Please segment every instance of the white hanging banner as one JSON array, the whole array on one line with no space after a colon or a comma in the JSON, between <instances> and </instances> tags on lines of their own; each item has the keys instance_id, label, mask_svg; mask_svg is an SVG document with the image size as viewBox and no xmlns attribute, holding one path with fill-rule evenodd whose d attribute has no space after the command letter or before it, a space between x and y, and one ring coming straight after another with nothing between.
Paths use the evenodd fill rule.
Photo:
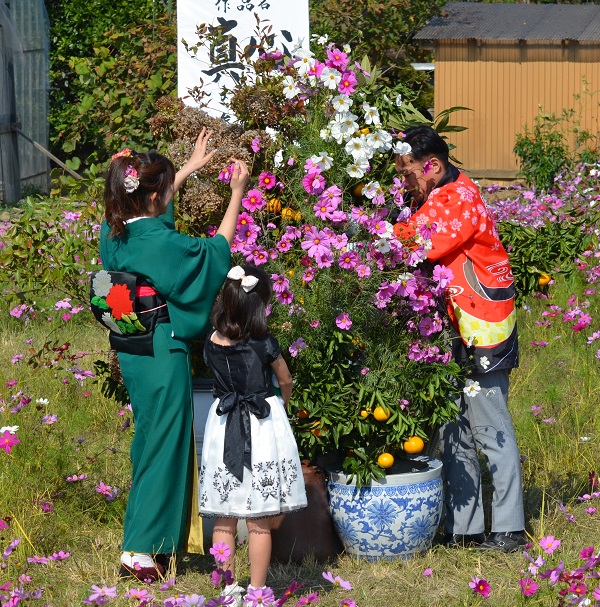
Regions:
<instances>
[{"instance_id":1,"label":"white hanging banner","mask_svg":"<svg viewBox=\"0 0 600 607\"><path fill-rule=\"evenodd\" d=\"M308 0L212 0L177 0L178 51L178 96L188 105L197 105L187 92L203 82L202 89L206 94L203 102L207 103L205 111L214 116L229 119L227 108L222 104L220 94L223 88L234 89L245 67L239 61L238 50L258 40L256 34L257 22L255 14L261 19L261 28L267 25L272 26L273 46L287 54L301 41L304 48L309 48L309 15ZM190 47L198 43L197 26L204 23L214 27L220 26L226 39L222 41L200 49L195 57L190 56L182 43L183 39Z\"/></svg>"}]
</instances>

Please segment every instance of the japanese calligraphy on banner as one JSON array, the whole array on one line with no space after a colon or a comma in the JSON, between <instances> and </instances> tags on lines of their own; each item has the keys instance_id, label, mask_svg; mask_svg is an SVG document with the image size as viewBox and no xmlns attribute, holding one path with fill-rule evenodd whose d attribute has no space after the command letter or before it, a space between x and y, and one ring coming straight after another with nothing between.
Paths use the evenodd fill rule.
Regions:
<instances>
[{"instance_id":1,"label":"japanese calligraphy on banner","mask_svg":"<svg viewBox=\"0 0 600 607\"><path fill-rule=\"evenodd\" d=\"M216 0L177 0L178 51L178 95L189 105L195 105L188 92L203 81L204 101L208 105L203 109L213 116L229 119L227 109L222 103L220 93L223 88L233 89L245 68L240 62L237 52L239 48L244 48L255 34L257 23L255 15L272 26L273 46L289 55L299 39L304 41L303 46L308 49L309 31L309 17L308 0ZM196 27L204 23L213 26L220 26L223 32L229 39L200 50L195 57L191 57L182 43L184 39L190 47L198 42Z\"/></svg>"}]
</instances>

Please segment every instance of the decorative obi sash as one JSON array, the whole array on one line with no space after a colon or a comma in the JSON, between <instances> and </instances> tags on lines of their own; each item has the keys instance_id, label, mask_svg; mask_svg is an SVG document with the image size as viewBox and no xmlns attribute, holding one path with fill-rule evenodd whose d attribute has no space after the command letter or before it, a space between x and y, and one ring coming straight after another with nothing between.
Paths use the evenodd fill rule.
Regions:
<instances>
[{"instance_id":1,"label":"decorative obi sash","mask_svg":"<svg viewBox=\"0 0 600 607\"><path fill-rule=\"evenodd\" d=\"M230 472L241 482L243 478L244 467L251 471L251 437L250 414L254 414L257 419L265 419L271 413L271 407L263 394L239 395L236 391L222 394L215 394L220 400L215 413L220 416L228 414L225 429L223 460Z\"/></svg>"},{"instance_id":2,"label":"decorative obi sash","mask_svg":"<svg viewBox=\"0 0 600 607\"><path fill-rule=\"evenodd\" d=\"M153 336L156 324L170 321L166 300L144 279L131 273L100 270L91 274L91 284L90 297L91 309L95 317L104 327L108 328L111 347L117 351L130 354L153 356Z\"/></svg>"}]
</instances>

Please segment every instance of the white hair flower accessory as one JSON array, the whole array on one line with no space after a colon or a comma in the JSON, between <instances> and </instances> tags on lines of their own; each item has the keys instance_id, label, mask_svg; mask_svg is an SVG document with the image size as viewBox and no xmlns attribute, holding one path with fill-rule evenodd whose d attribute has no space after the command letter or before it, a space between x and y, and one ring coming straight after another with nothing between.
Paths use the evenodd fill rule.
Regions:
<instances>
[{"instance_id":1,"label":"white hair flower accessory","mask_svg":"<svg viewBox=\"0 0 600 607\"><path fill-rule=\"evenodd\" d=\"M124 186L127 193L130 194L136 190L139 186L139 181L138 174L136 169L130 165L128 165L125 171Z\"/></svg>"},{"instance_id":2,"label":"white hair flower accessory","mask_svg":"<svg viewBox=\"0 0 600 607\"><path fill-rule=\"evenodd\" d=\"M259 280L256 276L250 276L246 275L242 267L238 266L234 266L228 271L227 278L234 280L241 280L241 285L243 289L246 293L250 292L255 287Z\"/></svg>"},{"instance_id":3,"label":"white hair flower accessory","mask_svg":"<svg viewBox=\"0 0 600 607\"><path fill-rule=\"evenodd\" d=\"M399 155L403 155L410 154L412 150L411 145L406 142L398 142L394 145L393 150L394 154Z\"/></svg>"}]
</instances>

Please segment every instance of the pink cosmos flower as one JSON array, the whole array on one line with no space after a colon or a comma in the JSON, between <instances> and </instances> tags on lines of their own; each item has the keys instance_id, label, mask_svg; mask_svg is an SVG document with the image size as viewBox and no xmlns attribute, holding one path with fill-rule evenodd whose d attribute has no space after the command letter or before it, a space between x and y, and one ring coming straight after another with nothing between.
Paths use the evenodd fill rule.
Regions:
<instances>
[{"instance_id":1,"label":"pink cosmos flower","mask_svg":"<svg viewBox=\"0 0 600 607\"><path fill-rule=\"evenodd\" d=\"M252 189L248 191L248 192L246 197L242 199L242 206L250 212L254 212L261 209L265 206L266 202L262 195L261 191L256 189Z\"/></svg>"},{"instance_id":2,"label":"pink cosmos flower","mask_svg":"<svg viewBox=\"0 0 600 607\"><path fill-rule=\"evenodd\" d=\"M319 203L313 206L313 210L315 211L315 215L319 218L323 220L331 219L333 211L334 210L332 206L326 202L320 201Z\"/></svg>"},{"instance_id":3,"label":"pink cosmos flower","mask_svg":"<svg viewBox=\"0 0 600 607\"><path fill-rule=\"evenodd\" d=\"M433 573L433 572L432 568L427 567L423 572L422 575L426 577L430 577Z\"/></svg>"},{"instance_id":4,"label":"pink cosmos flower","mask_svg":"<svg viewBox=\"0 0 600 607\"><path fill-rule=\"evenodd\" d=\"M234 164L223 169L219 174L217 178L220 182L227 184L230 183L233 172L233 170Z\"/></svg>"},{"instance_id":5,"label":"pink cosmos flower","mask_svg":"<svg viewBox=\"0 0 600 607\"><path fill-rule=\"evenodd\" d=\"M253 588L248 590L245 600L247 605L251 605L252 607L271 606L275 601L275 597L272 589L268 587L262 588Z\"/></svg>"},{"instance_id":6,"label":"pink cosmos flower","mask_svg":"<svg viewBox=\"0 0 600 607\"><path fill-rule=\"evenodd\" d=\"M277 184L277 180L274 174L270 172L266 171L259 174L258 181L259 185L267 191L273 189Z\"/></svg>"},{"instance_id":7,"label":"pink cosmos flower","mask_svg":"<svg viewBox=\"0 0 600 607\"><path fill-rule=\"evenodd\" d=\"M304 339L303 338L299 338L289 346L288 350L291 356L295 358L302 350L308 347Z\"/></svg>"},{"instance_id":8,"label":"pink cosmos flower","mask_svg":"<svg viewBox=\"0 0 600 607\"><path fill-rule=\"evenodd\" d=\"M344 71L348 63L348 58L347 54L334 47L326 51L327 56L326 65L337 69L340 71Z\"/></svg>"},{"instance_id":9,"label":"pink cosmos flower","mask_svg":"<svg viewBox=\"0 0 600 607\"><path fill-rule=\"evenodd\" d=\"M484 598L489 598L490 594L490 586L487 580L471 576L471 582L469 582L469 586L475 594L480 594Z\"/></svg>"},{"instance_id":10,"label":"pink cosmos flower","mask_svg":"<svg viewBox=\"0 0 600 607\"><path fill-rule=\"evenodd\" d=\"M302 182L304 188L307 193L313 195L319 195L324 191L326 184L325 178L321 174L320 170L316 169L308 172L303 179Z\"/></svg>"},{"instance_id":11,"label":"pink cosmos flower","mask_svg":"<svg viewBox=\"0 0 600 607\"><path fill-rule=\"evenodd\" d=\"M438 284L440 288L445 289L450 283L454 278L453 271L443 265L436 265L433 272L433 278Z\"/></svg>"},{"instance_id":12,"label":"pink cosmos flower","mask_svg":"<svg viewBox=\"0 0 600 607\"><path fill-rule=\"evenodd\" d=\"M254 153L258 153L261 149L261 142L259 137L255 137L252 141L251 144L251 148Z\"/></svg>"},{"instance_id":13,"label":"pink cosmos flower","mask_svg":"<svg viewBox=\"0 0 600 607\"><path fill-rule=\"evenodd\" d=\"M330 250L326 252L317 257L316 260L318 268L322 268L331 267L334 259L333 255Z\"/></svg>"},{"instance_id":14,"label":"pink cosmos flower","mask_svg":"<svg viewBox=\"0 0 600 607\"><path fill-rule=\"evenodd\" d=\"M346 330L350 329L353 324L348 314L349 313L344 312L336 317L336 324L338 328Z\"/></svg>"},{"instance_id":15,"label":"pink cosmos flower","mask_svg":"<svg viewBox=\"0 0 600 607\"><path fill-rule=\"evenodd\" d=\"M5 430L1 436L0 434L0 449L4 449L6 453L10 453L13 447L22 442L18 439L16 434L13 435L9 430Z\"/></svg>"},{"instance_id":16,"label":"pink cosmos flower","mask_svg":"<svg viewBox=\"0 0 600 607\"><path fill-rule=\"evenodd\" d=\"M100 493L105 495L112 496L112 487L108 485L107 485L102 481L101 480L99 484L96 488L96 492Z\"/></svg>"},{"instance_id":17,"label":"pink cosmos flower","mask_svg":"<svg viewBox=\"0 0 600 607\"><path fill-rule=\"evenodd\" d=\"M281 252L284 253L288 251L292 248L292 243L288 240L284 238L284 239L280 240L276 245L277 249Z\"/></svg>"},{"instance_id":18,"label":"pink cosmos flower","mask_svg":"<svg viewBox=\"0 0 600 607\"><path fill-rule=\"evenodd\" d=\"M355 268L359 278L360 279L369 277L371 273L371 270L369 266L362 264L360 265L359 265Z\"/></svg>"},{"instance_id":19,"label":"pink cosmos flower","mask_svg":"<svg viewBox=\"0 0 600 607\"><path fill-rule=\"evenodd\" d=\"M273 291L276 293L280 293L289 287L289 280L282 274L271 274L270 279L271 277Z\"/></svg>"},{"instance_id":20,"label":"pink cosmos flower","mask_svg":"<svg viewBox=\"0 0 600 607\"><path fill-rule=\"evenodd\" d=\"M32 556L34 557L29 557L27 558L27 562L32 563L42 564L46 565L49 562L47 557L41 557L37 555Z\"/></svg>"},{"instance_id":21,"label":"pink cosmos flower","mask_svg":"<svg viewBox=\"0 0 600 607\"><path fill-rule=\"evenodd\" d=\"M303 607L306 605L319 602L320 598L318 592L314 592L309 594L305 597L302 597L297 601L296 606L299 607Z\"/></svg>"},{"instance_id":22,"label":"pink cosmos flower","mask_svg":"<svg viewBox=\"0 0 600 607\"><path fill-rule=\"evenodd\" d=\"M302 280L307 283L308 283L312 281L315 277L316 273L314 269L313 268L309 268L303 273Z\"/></svg>"},{"instance_id":23,"label":"pink cosmos flower","mask_svg":"<svg viewBox=\"0 0 600 607\"><path fill-rule=\"evenodd\" d=\"M315 258L329 252L329 238L324 231L318 231L316 227L312 226L305 235L305 240L301 242L301 247L306 250L309 257Z\"/></svg>"},{"instance_id":24,"label":"pink cosmos flower","mask_svg":"<svg viewBox=\"0 0 600 607\"><path fill-rule=\"evenodd\" d=\"M348 242L348 238L346 234L342 233L343 234L333 234L330 239L330 243L334 248L338 250L343 249L347 246Z\"/></svg>"},{"instance_id":25,"label":"pink cosmos flower","mask_svg":"<svg viewBox=\"0 0 600 607\"><path fill-rule=\"evenodd\" d=\"M342 202L342 190L335 184L324 190L320 197L322 200L326 200L332 205L334 209Z\"/></svg>"},{"instance_id":26,"label":"pink cosmos flower","mask_svg":"<svg viewBox=\"0 0 600 607\"><path fill-rule=\"evenodd\" d=\"M561 544L561 540L553 538L555 536L545 536L540 540L539 544L546 554L552 554L555 550L559 548Z\"/></svg>"},{"instance_id":27,"label":"pink cosmos flower","mask_svg":"<svg viewBox=\"0 0 600 607\"><path fill-rule=\"evenodd\" d=\"M535 595L540 585L536 583L530 578L520 579L518 582L521 588L522 595L527 597Z\"/></svg>"},{"instance_id":28,"label":"pink cosmos flower","mask_svg":"<svg viewBox=\"0 0 600 607\"><path fill-rule=\"evenodd\" d=\"M225 563L229 559L231 555L231 551L229 547L226 543L222 542L218 542L213 544L209 551L214 557L217 563Z\"/></svg>"},{"instance_id":29,"label":"pink cosmos flower","mask_svg":"<svg viewBox=\"0 0 600 607\"><path fill-rule=\"evenodd\" d=\"M350 95L355 92L355 88L357 84L357 80L354 71L350 70L344 72L338 85L338 91L343 94Z\"/></svg>"},{"instance_id":30,"label":"pink cosmos flower","mask_svg":"<svg viewBox=\"0 0 600 607\"><path fill-rule=\"evenodd\" d=\"M356 252L351 251L344 253L339 257L338 262L339 266L345 269L349 270L354 268L359 264L360 259Z\"/></svg>"},{"instance_id":31,"label":"pink cosmos flower","mask_svg":"<svg viewBox=\"0 0 600 607\"><path fill-rule=\"evenodd\" d=\"M278 301L282 304L287 305L291 304L294 298L294 296L292 292L287 289L285 289L280 293L276 293L276 297Z\"/></svg>"},{"instance_id":32,"label":"pink cosmos flower","mask_svg":"<svg viewBox=\"0 0 600 607\"><path fill-rule=\"evenodd\" d=\"M350 582L342 579L341 577L337 576L334 577L332 572L328 571L322 573L323 578L328 581L335 585L347 590L351 590L352 586Z\"/></svg>"},{"instance_id":33,"label":"pink cosmos flower","mask_svg":"<svg viewBox=\"0 0 600 607\"><path fill-rule=\"evenodd\" d=\"M255 220L253 216L246 212L241 212L238 217L237 224L237 228L239 229L244 227L248 225L249 224L254 224Z\"/></svg>"}]
</instances>

